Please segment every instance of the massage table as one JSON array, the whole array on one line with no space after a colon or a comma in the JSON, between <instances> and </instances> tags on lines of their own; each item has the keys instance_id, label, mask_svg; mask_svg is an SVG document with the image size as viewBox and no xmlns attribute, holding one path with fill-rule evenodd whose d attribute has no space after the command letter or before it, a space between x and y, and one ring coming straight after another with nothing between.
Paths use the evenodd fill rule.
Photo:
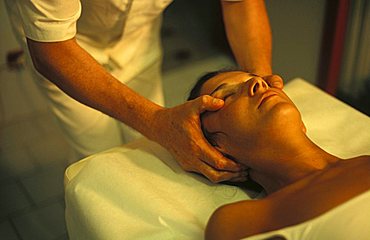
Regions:
<instances>
[{"instance_id":1,"label":"massage table","mask_svg":"<svg viewBox=\"0 0 370 240\"><path fill-rule=\"evenodd\" d=\"M200 175L183 171L168 152L157 144L143 138L133 143L90 156L69 166L65 172L66 223L70 239L110 239L203 239L204 230L208 219L214 210L221 205L232 202L260 197L262 193L226 184L213 184ZM307 135L317 144L330 153L343 158L348 158L359 155L370 154L370 118L351 107L329 95L301 79L294 79L287 84L284 89L300 110L304 122L307 128Z\"/></svg>"}]
</instances>

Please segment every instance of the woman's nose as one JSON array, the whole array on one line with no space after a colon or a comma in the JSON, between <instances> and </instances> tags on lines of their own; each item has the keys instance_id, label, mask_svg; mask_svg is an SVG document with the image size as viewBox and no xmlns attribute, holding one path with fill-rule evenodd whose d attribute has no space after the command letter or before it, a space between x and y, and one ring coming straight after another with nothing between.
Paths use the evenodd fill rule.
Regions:
<instances>
[{"instance_id":1,"label":"woman's nose","mask_svg":"<svg viewBox=\"0 0 370 240\"><path fill-rule=\"evenodd\" d=\"M269 88L268 84L261 78L259 77L255 77L248 81L250 83L248 91L250 96L254 96L257 93L262 93L268 90Z\"/></svg>"}]
</instances>

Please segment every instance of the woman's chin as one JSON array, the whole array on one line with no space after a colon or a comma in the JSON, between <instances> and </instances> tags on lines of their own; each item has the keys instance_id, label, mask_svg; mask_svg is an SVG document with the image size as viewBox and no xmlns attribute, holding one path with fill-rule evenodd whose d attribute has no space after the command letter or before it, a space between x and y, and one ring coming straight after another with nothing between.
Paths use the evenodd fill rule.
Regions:
<instances>
[{"instance_id":1,"label":"woman's chin","mask_svg":"<svg viewBox=\"0 0 370 240\"><path fill-rule=\"evenodd\" d=\"M283 103L278 103L273 106L266 115L266 120L271 123L267 123L265 124L270 124L279 125L279 123L286 124L287 122L290 124L295 122L295 120L297 124L301 124L301 118L300 114L298 110L295 106L290 103L289 103L281 102Z\"/></svg>"}]
</instances>

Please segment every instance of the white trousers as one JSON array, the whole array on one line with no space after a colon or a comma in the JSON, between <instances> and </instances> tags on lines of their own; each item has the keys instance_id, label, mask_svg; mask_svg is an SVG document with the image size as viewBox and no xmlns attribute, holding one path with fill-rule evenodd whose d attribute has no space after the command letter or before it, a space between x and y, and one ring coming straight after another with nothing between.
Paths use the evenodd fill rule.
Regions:
<instances>
[{"instance_id":1,"label":"white trousers","mask_svg":"<svg viewBox=\"0 0 370 240\"><path fill-rule=\"evenodd\" d=\"M100 112L84 105L73 99L63 92L55 85L41 76L38 72L33 72L38 85L50 103L51 109L55 115L65 135L67 140L77 153L76 160L95 153L123 144L136 139L141 136L138 132L132 129L126 125ZM139 94L156 103L163 106L164 102L161 75L161 61L160 59L141 72L136 77L125 83L126 85ZM112 75L119 79L121 78L113 71Z\"/></svg>"}]
</instances>

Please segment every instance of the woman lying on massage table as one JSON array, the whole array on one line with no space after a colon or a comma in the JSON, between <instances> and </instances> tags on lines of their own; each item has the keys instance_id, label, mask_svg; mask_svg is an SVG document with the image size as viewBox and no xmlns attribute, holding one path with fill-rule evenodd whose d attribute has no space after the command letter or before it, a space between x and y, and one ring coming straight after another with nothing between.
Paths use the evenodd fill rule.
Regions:
<instances>
[{"instance_id":1,"label":"woman lying on massage table","mask_svg":"<svg viewBox=\"0 0 370 240\"><path fill-rule=\"evenodd\" d=\"M208 112L202 116L202 124L205 135L211 144L228 157L245 166L248 170L248 178L260 184L268 195L259 200L237 202L222 206L214 212L208 223L206 231L206 239L239 239L262 233L263 239L325 239L327 235L332 239L368 239L370 235L370 156L361 156L344 160L330 154L313 143L305 134L306 130L298 110L286 94L281 90L268 86L264 79L255 75L238 71L210 73L201 78L191 93L189 99L208 94L225 100L225 106L217 112Z\"/></svg>"}]
</instances>

